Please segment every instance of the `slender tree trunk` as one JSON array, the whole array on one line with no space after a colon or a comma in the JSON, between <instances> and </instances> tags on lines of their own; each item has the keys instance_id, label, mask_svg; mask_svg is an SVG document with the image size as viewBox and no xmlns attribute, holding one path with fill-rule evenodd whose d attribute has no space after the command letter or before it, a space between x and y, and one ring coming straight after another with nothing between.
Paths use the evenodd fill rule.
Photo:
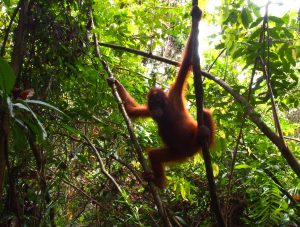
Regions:
<instances>
[{"instance_id":1,"label":"slender tree trunk","mask_svg":"<svg viewBox=\"0 0 300 227\"><path fill-rule=\"evenodd\" d=\"M8 144L7 146L8 138L7 140L8 134L8 117L7 110L1 99L0 100L0 196L2 196L4 184L4 180L6 169L6 158L7 150Z\"/></svg>"},{"instance_id":2,"label":"slender tree trunk","mask_svg":"<svg viewBox=\"0 0 300 227\"><path fill-rule=\"evenodd\" d=\"M28 20L28 10L29 0L20 0L20 4L19 21L15 33L14 45L11 60L11 65L17 77L19 73L23 62L23 58L26 50L26 43L25 41L27 28Z\"/></svg>"}]
</instances>

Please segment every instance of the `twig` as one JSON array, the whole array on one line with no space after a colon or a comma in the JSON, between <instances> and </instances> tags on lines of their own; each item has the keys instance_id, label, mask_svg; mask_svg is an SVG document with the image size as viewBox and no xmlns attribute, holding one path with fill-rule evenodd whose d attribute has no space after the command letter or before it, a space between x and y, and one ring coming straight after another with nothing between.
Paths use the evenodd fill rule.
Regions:
<instances>
[{"instance_id":1,"label":"twig","mask_svg":"<svg viewBox=\"0 0 300 227\"><path fill-rule=\"evenodd\" d=\"M286 136L283 137L287 140L289 140L294 141L298 143L300 143L300 139ZM252 134L258 135L256 134L258 133L253 133L249 132ZM259 135L265 135L261 133L260 133Z\"/></svg>"},{"instance_id":2,"label":"twig","mask_svg":"<svg viewBox=\"0 0 300 227\"><path fill-rule=\"evenodd\" d=\"M182 227L182 226L177 219L174 214L172 210L167 207L165 207L166 210L168 214L172 219L172 221L174 225L174 226L178 227Z\"/></svg>"},{"instance_id":3,"label":"twig","mask_svg":"<svg viewBox=\"0 0 300 227\"><path fill-rule=\"evenodd\" d=\"M289 137L288 136L284 136L285 139L294 141L300 143L300 139Z\"/></svg>"},{"instance_id":4,"label":"twig","mask_svg":"<svg viewBox=\"0 0 300 227\"><path fill-rule=\"evenodd\" d=\"M134 175L137 180L141 183L143 182L141 178L137 172L127 163L126 163L123 161L119 159L113 155L111 155L109 156L118 162L123 165ZM89 145L89 143L88 142L84 142L80 139L76 138L66 134L60 133L56 133L56 134L67 137L72 140L78 142L80 142L85 145ZM94 145L96 149L101 151L101 148L98 147Z\"/></svg>"},{"instance_id":5,"label":"twig","mask_svg":"<svg viewBox=\"0 0 300 227\"><path fill-rule=\"evenodd\" d=\"M213 62L209 67L207 70L207 72L211 72L210 71L219 58L224 52L226 49L225 47L223 50L222 48L222 50L218 55Z\"/></svg>"},{"instance_id":6,"label":"twig","mask_svg":"<svg viewBox=\"0 0 300 227\"><path fill-rule=\"evenodd\" d=\"M106 210L107 211L109 211L109 209L108 209L95 199L93 198L84 191L75 185L69 182L64 179L61 178L62 181L66 184L74 188L75 189L87 198L92 202L96 204L100 207Z\"/></svg>"},{"instance_id":7,"label":"twig","mask_svg":"<svg viewBox=\"0 0 300 227\"><path fill-rule=\"evenodd\" d=\"M110 157L126 167L135 177L140 183L144 183L143 182L141 178L137 172L127 163L122 160L119 159L113 155L110 155Z\"/></svg>"},{"instance_id":8,"label":"twig","mask_svg":"<svg viewBox=\"0 0 300 227\"><path fill-rule=\"evenodd\" d=\"M261 56L259 57L263 70L264 76L265 76L268 89L270 95L272 110L274 121L275 126L276 130L277 131L279 136L282 140L284 143L284 137L281 128L278 115L276 106L274 98L274 95L271 83L270 76L268 72L269 70L266 69L266 65L265 65L264 61Z\"/></svg>"},{"instance_id":9,"label":"twig","mask_svg":"<svg viewBox=\"0 0 300 227\"><path fill-rule=\"evenodd\" d=\"M106 212L111 213L111 210L99 202L95 199L93 198L84 191L79 188L75 185L63 179L61 179L64 183L72 187L87 198L92 202L94 203L102 209L104 209ZM117 216L114 217L119 220L122 223L125 221Z\"/></svg>"},{"instance_id":10,"label":"twig","mask_svg":"<svg viewBox=\"0 0 300 227\"><path fill-rule=\"evenodd\" d=\"M100 165L101 170L104 175L114 184L120 194L122 195L122 190L118 183L116 181L106 170L104 164L100 155L97 149L86 136L83 136L84 138L87 142L94 152L94 154L95 154Z\"/></svg>"}]
</instances>

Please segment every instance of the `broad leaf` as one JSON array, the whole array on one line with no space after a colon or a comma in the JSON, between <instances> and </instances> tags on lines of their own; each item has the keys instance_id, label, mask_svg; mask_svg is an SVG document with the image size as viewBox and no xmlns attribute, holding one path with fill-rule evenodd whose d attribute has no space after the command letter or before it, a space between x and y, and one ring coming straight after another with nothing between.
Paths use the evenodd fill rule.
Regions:
<instances>
[{"instance_id":1,"label":"broad leaf","mask_svg":"<svg viewBox=\"0 0 300 227\"><path fill-rule=\"evenodd\" d=\"M0 59L0 88L5 94L10 95L15 83L16 78L13 71L11 67L6 61L1 58Z\"/></svg>"}]
</instances>

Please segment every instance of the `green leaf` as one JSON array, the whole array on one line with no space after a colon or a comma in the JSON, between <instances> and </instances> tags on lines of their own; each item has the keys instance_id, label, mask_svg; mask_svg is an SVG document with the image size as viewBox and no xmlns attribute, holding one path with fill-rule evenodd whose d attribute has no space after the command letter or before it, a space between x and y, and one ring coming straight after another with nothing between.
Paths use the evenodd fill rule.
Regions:
<instances>
[{"instance_id":1,"label":"green leaf","mask_svg":"<svg viewBox=\"0 0 300 227\"><path fill-rule=\"evenodd\" d=\"M13 71L11 67L6 61L1 58L0 59L0 88L5 94L10 95L15 83L16 78Z\"/></svg>"},{"instance_id":2,"label":"green leaf","mask_svg":"<svg viewBox=\"0 0 300 227\"><path fill-rule=\"evenodd\" d=\"M188 226L188 223L182 218L178 216L174 216L174 218L176 218L179 222L185 226Z\"/></svg>"},{"instance_id":3,"label":"green leaf","mask_svg":"<svg viewBox=\"0 0 300 227\"><path fill-rule=\"evenodd\" d=\"M5 5L5 6L10 7L11 5L11 4L10 0L3 0L3 1Z\"/></svg>"},{"instance_id":4,"label":"green leaf","mask_svg":"<svg viewBox=\"0 0 300 227\"><path fill-rule=\"evenodd\" d=\"M286 51L287 53L286 57L288 61L291 65L296 66L297 63L293 57L292 52L292 51L293 50L289 49Z\"/></svg>"},{"instance_id":5,"label":"green leaf","mask_svg":"<svg viewBox=\"0 0 300 227\"><path fill-rule=\"evenodd\" d=\"M31 114L34 118L42 131L43 137L44 140L47 136L47 133L43 125L40 121L35 113L28 107L21 103L14 103L13 106L17 107L26 111L30 113L31 113Z\"/></svg>"},{"instance_id":6,"label":"green leaf","mask_svg":"<svg viewBox=\"0 0 300 227\"><path fill-rule=\"evenodd\" d=\"M248 169L252 167L246 164L237 164L236 166L235 164L235 169Z\"/></svg>"},{"instance_id":7,"label":"green leaf","mask_svg":"<svg viewBox=\"0 0 300 227\"><path fill-rule=\"evenodd\" d=\"M215 49L221 49L225 48L225 44L223 43L221 43L217 45L216 44Z\"/></svg>"},{"instance_id":8,"label":"green leaf","mask_svg":"<svg viewBox=\"0 0 300 227\"><path fill-rule=\"evenodd\" d=\"M237 57L242 57L243 56L244 48L237 48L236 51L233 52L232 57L234 59L239 58Z\"/></svg>"},{"instance_id":9,"label":"green leaf","mask_svg":"<svg viewBox=\"0 0 300 227\"><path fill-rule=\"evenodd\" d=\"M282 19L275 16L270 16L267 18L271 21L275 22L277 26L281 26L285 23L284 22Z\"/></svg>"},{"instance_id":10,"label":"green leaf","mask_svg":"<svg viewBox=\"0 0 300 227\"><path fill-rule=\"evenodd\" d=\"M249 26L249 22L250 20L249 15L246 8L244 8L241 13L241 17L242 23L244 27L244 28L248 28Z\"/></svg>"},{"instance_id":11,"label":"green leaf","mask_svg":"<svg viewBox=\"0 0 300 227\"><path fill-rule=\"evenodd\" d=\"M296 85L299 81L299 78L296 74L292 73L291 72L290 76L295 82Z\"/></svg>"},{"instance_id":12,"label":"green leaf","mask_svg":"<svg viewBox=\"0 0 300 227\"><path fill-rule=\"evenodd\" d=\"M218 176L220 171L219 170L219 166L215 163L212 164L213 173L214 177L217 177Z\"/></svg>"},{"instance_id":13,"label":"green leaf","mask_svg":"<svg viewBox=\"0 0 300 227\"><path fill-rule=\"evenodd\" d=\"M249 39L252 40L253 40L260 36L261 31L262 33L262 29L260 26L257 30L252 33Z\"/></svg>"},{"instance_id":14,"label":"green leaf","mask_svg":"<svg viewBox=\"0 0 300 227\"><path fill-rule=\"evenodd\" d=\"M82 136L82 132L79 130L78 130L75 128L69 125L63 124L61 122L60 126L61 126L69 132L75 135L79 135Z\"/></svg>"},{"instance_id":15,"label":"green leaf","mask_svg":"<svg viewBox=\"0 0 300 227\"><path fill-rule=\"evenodd\" d=\"M255 20L257 21L255 21L251 24L250 28L253 28L257 26L263 21L263 17L260 17Z\"/></svg>"},{"instance_id":16,"label":"green leaf","mask_svg":"<svg viewBox=\"0 0 300 227\"><path fill-rule=\"evenodd\" d=\"M228 17L223 23L224 24L229 24L227 23L233 24L237 22L237 19L238 17L236 12L231 12Z\"/></svg>"},{"instance_id":17,"label":"green leaf","mask_svg":"<svg viewBox=\"0 0 300 227\"><path fill-rule=\"evenodd\" d=\"M255 4L249 1L248 4L249 10L253 12L252 13L257 17L260 17L261 15L260 11L260 7L259 7Z\"/></svg>"},{"instance_id":18,"label":"green leaf","mask_svg":"<svg viewBox=\"0 0 300 227\"><path fill-rule=\"evenodd\" d=\"M284 27L280 28L283 30L285 34L288 38L293 39L294 37L294 35L289 31L290 30Z\"/></svg>"},{"instance_id":19,"label":"green leaf","mask_svg":"<svg viewBox=\"0 0 300 227\"><path fill-rule=\"evenodd\" d=\"M268 31L270 36L273 38L278 39L280 39L280 37L276 28L270 28Z\"/></svg>"},{"instance_id":20,"label":"green leaf","mask_svg":"<svg viewBox=\"0 0 300 227\"><path fill-rule=\"evenodd\" d=\"M26 145L26 139L24 131L21 129L19 124L14 123L13 125L12 123L12 130L13 136L14 146L17 151L22 151ZM18 120L15 122L20 123L21 123L21 126L24 127L24 123Z\"/></svg>"},{"instance_id":21,"label":"green leaf","mask_svg":"<svg viewBox=\"0 0 300 227\"><path fill-rule=\"evenodd\" d=\"M180 191L181 195L184 200L188 201L187 196L187 194L185 188L183 184L181 184L180 187Z\"/></svg>"},{"instance_id":22,"label":"green leaf","mask_svg":"<svg viewBox=\"0 0 300 227\"><path fill-rule=\"evenodd\" d=\"M45 106L50 108L56 111L69 118L70 118L69 116L64 113L64 112L60 110L56 107L48 103L38 100L24 100L24 102L33 104L37 104Z\"/></svg>"}]
</instances>

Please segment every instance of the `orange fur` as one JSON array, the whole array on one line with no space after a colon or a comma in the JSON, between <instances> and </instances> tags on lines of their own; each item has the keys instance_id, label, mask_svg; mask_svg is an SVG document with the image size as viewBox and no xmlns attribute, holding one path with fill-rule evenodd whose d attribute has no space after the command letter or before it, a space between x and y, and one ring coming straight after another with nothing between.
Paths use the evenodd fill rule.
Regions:
<instances>
[{"instance_id":1,"label":"orange fur","mask_svg":"<svg viewBox=\"0 0 300 227\"><path fill-rule=\"evenodd\" d=\"M149 150L148 154L153 173L151 179L159 188L164 188L166 184L164 165L170 163L179 163L184 161L191 157L196 153L201 151L201 144L198 138L200 133L198 130L197 123L187 110L185 103L185 94L187 77L191 68L192 61L192 57L191 34L183 53L183 59L177 74L176 80L170 89L168 93L164 93L161 89L151 89L148 95L148 101L147 105L140 105L132 98L121 84L117 80L116 83L117 89L120 96L124 103L127 113L131 118L142 117L151 117L157 122L159 134L165 145L164 147ZM212 146L215 139L215 124L213 120L212 114L209 109L204 109L204 120L205 126L210 130L208 145Z\"/></svg>"}]
</instances>

